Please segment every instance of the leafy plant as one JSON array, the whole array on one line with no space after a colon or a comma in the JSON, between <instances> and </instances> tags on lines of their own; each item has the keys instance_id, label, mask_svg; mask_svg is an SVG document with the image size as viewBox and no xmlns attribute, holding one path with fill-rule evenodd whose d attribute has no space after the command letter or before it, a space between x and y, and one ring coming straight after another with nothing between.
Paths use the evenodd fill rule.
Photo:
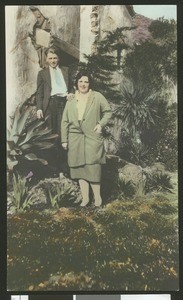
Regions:
<instances>
[{"instance_id":1,"label":"leafy plant","mask_svg":"<svg viewBox=\"0 0 183 300\"><path fill-rule=\"evenodd\" d=\"M157 107L154 105L157 101L158 96L156 92L147 88L141 83L136 82L127 80L123 85L119 99L115 106L113 112L113 116L118 119L121 120L122 124L120 140L118 146L117 154L121 157L135 164L138 164L143 166L147 164L149 159L150 148L147 143L144 143L142 139L145 132L150 131L154 128L156 123L158 120L158 114Z\"/></svg>"},{"instance_id":2,"label":"leafy plant","mask_svg":"<svg viewBox=\"0 0 183 300\"><path fill-rule=\"evenodd\" d=\"M173 186L171 182L171 178L168 174L164 174L160 173L161 174L156 173L158 174L152 174L154 175L148 174L146 176L146 180L145 189L146 193L148 192L155 191L170 192L171 194L173 187Z\"/></svg>"},{"instance_id":3,"label":"leafy plant","mask_svg":"<svg viewBox=\"0 0 183 300\"><path fill-rule=\"evenodd\" d=\"M11 127L8 131L7 136L7 156L8 154L7 162L8 170L13 171L15 166L22 164L27 162L25 161L37 161L46 166L49 163L44 159L37 155L38 151L52 148L55 144L51 141L57 138L57 134L51 134L51 130L46 127L46 123L47 117L43 122L37 119L32 121L33 122L28 122L30 111L31 113L31 107L26 107L26 109L22 109L22 107L17 107L12 122Z\"/></svg>"},{"instance_id":4,"label":"leafy plant","mask_svg":"<svg viewBox=\"0 0 183 300\"><path fill-rule=\"evenodd\" d=\"M118 150L117 154L124 159L134 164L140 165L143 167L147 164L151 163L150 162L150 147L146 146L141 140L137 133L136 137L132 138L131 137L126 131L127 130L123 129L121 135L121 141L119 144Z\"/></svg>"},{"instance_id":5,"label":"leafy plant","mask_svg":"<svg viewBox=\"0 0 183 300\"><path fill-rule=\"evenodd\" d=\"M123 179L120 178L118 181L118 185L119 189L121 195L127 198L130 198L134 196L135 194L135 188L131 180L127 181Z\"/></svg>"},{"instance_id":6,"label":"leafy plant","mask_svg":"<svg viewBox=\"0 0 183 300\"><path fill-rule=\"evenodd\" d=\"M58 209L59 208L58 203L58 194L52 195L51 191L49 191L49 201L51 204L52 208L57 208Z\"/></svg>"},{"instance_id":7,"label":"leafy plant","mask_svg":"<svg viewBox=\"0 0 183 300\"><path fill-rule=\"evenodd\" d=\"M170 106L165 110L167 114L164 114L164 119L159 122L158 121L159 127L156 131L156 135L159 137L156 146L155 151L156 149L156 157L157 161L160 161L166 164L168 170L170 171L174 171L178 169L178 148L177 127L177 103L174 103L174 104Z\"/></svg>"},{"instance_id":8,"label":"leafy plant","mask_svg":"<svg viewBox=\"0 0 183 300\"><path fill-rule=\"evenodd\" d=\"M13 193L11 193L10 198L10 210L13 211L23 211L31 207L30 206L30 205L33 198L33 195L30 194L28 186L26 184L26 178L24 177L22 177L18 174L13 174Z\"/></svg>"},{"instance_id":9,"label":"leafy plant","mask_svg":"<svg viewBox=\"0 0 183 300\"><path fill-rule=\"evenodd\" d=\"M156 110L153 103L157 96L156 92L151 91L146 88L141 84L138 84L134 81L128 81L123 86L121 90L121 94L117 105L113 112L114 116L122 120L124 129L129 133L131 137L135 137L136 134L142 132L144 128L149 128L151 124L154 124L156 115Z\"/></svg>"},{"instance_id":10,"label":"leafy plant","mask_svg":"<svg viewBox=\"0 0 183 300\"><path fill-rule=\"evenodd\" d=\"M154 41L162 51L164 55L162 55L161 60L162 68L165 75L168 75L169 81L173 82L171 83L176 83L177 79L177 37L176 32L177 28L177 24L175 20L168 20L163 18L165 17L163 17L156 20L155 20L150 24L149 29L154 39Z\"/></svg>"},{"instance_id":11,"label":"leafy plant","mask_svg":"<svg viewBox=\"0 0 183 300\"><path fill-rule=\"evenodd\" d=\"M57 209L62 205L63 205L69 201L75 200L75 198L74 191L72 187L68 185L69 186L56 186L56 191L52 192L49 190L48 192L49 196L49 200L51 204L52 208L57 208Z\"/></svg>"}]
</instances>

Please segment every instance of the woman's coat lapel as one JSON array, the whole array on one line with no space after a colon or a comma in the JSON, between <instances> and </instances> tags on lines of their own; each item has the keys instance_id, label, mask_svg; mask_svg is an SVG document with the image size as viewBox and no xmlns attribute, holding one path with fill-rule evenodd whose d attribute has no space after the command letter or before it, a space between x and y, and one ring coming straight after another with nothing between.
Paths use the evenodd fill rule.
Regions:
<instances>
[{"instance_id":1,"label":"woman's coat lapel","mask_svg":"<svg viewBox=\"0 0 183 300\"><path fill-rule=\"evenodd\" d=\"M89 113L91 106L94 100L93 94L92 90L91 92L88 99L84 114L83 113L83 117L81 123L82 123L85 118L86 118L88 113ZM77 107L76 108L77 110Z\"/></svg>"}]
</instances>

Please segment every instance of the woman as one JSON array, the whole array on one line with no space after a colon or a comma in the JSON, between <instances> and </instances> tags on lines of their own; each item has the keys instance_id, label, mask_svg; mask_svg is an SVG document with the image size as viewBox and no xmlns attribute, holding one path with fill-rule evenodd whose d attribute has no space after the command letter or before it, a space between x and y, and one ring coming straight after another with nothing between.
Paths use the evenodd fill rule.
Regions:
<instances>
[{"instance_id":1,"label":"woman","mask_svg":"<svg viewBox=\"0 0 183 300\"><path fill-rule=\"evenodd\" d=\"M81 206L86 206L89 201L89 185L91 186L94 196L95 202L95 206L101 206L102 202L100 191L101 171L101 165L105 163L105 153L102 133L102 129L108 122L111 116L111 109L106 99L101 93L91 90L92 84L92 80L91 76L88 72L84 71L78 73L76 77L76 91L73 100L67 101L62 118L61 129L61 133L62 145L65 150L68 150L68 164L70 168L70 174L72 179L79 179L79 183L81 190L83 200L82 201Z\"/></svg>"}]
</instances>

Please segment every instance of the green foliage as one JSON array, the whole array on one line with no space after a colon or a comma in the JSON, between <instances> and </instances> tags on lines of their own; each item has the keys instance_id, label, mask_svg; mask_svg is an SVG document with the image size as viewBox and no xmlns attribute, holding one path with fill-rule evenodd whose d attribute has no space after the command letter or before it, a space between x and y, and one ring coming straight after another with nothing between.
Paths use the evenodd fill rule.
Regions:
<instances>
[{"instance_id":1,"label":"green foliage","mask_svg":"<svg viewBox=\"0 0 183 300\"><path fill-rule=\"evenodd\" d=\"M137 134L136 137L132 139L128 133L127 134L126 130L122 130L121 135L121 142L119 145L117 153L120 157L134 164L139 165L143 167L145 167L153 162L155 158L155 156L151 154L151 148L143 142L141 140Z\"/></svg>"},{"instance_id":2,"label":"green foliage","mask_svg":"<svg viewBox=\"0 0 183 300\"><path fill-rule=\"evenodd\" d=\"M150 31L154 39L155 43L157 43L160 49L162 50L163 54L161 63L163 68L164 74L169 76L168 77L175 83L177 79L177 37L176 33L177 29L177 25L175 20L168 20L163 18L159 18L158 20L153 21L149 27L149 31Z\"/></svg>"},{"instance_id":3,"label":"green foliage","mask_svg":"<svg viewBox=\"0 0 183 300\"><path fill-rule=\"evenodd\" d=\"M57 193L55 195L51 195L53 194L49 191L49 202L51 203L51 207L53 208L57 208L58 209L59 208L58 203L59 195L60 191L58 187L57 188Z\"/></svg>"},{"instance_id":4,"label":"green foliage","mask_svg":"<svg viewBox=\"0 0 183 300\"><path fill-rule=\"evenodd\" d=\"M171 38L175 38L176 28L176 21L174 20L163 19L165 18L163 17L153 21L148 28L152 35L154 39L161 39L162 42L166 41L166 40Z\"/></svg>"},{"instance_id":5,"label":"green foliage","mask_svg":"<svg viewBox=\"0 0 183 300\"><path fill-rule=\"evenodd\" d=\"M173 187L171 183L171 177L167 174L158 173L156 174L147 174L146 176L146 180L145 189L146 193L149 192L153 191L172 192L170 191L174 188Z\"/></svg>"},{"instance_id":6,"label":"green foliage","mask_svg":"<svg viewBox=\"0 0 183 300\"><path fill-rule=\"evenodd\" d=\"M25 177L22 177L18 174L13 174L13 184L12 182L13 188L13 194L12 192L10 196L9 194L10 202L10 211L13 212L18 212L23 211L29 209L32 201L33 195L32 196L29 192L29 189L27 185Z\"/></svg>"},{"instance_id":7,"label":"green foliage","mask_svg":"<svg viewBox=\"0 0 183 300\"><path fill-rule=\"evenodd\" d=\"M27 161L32 161L30 162L36 161L46 166L49 163L45 160L37 156L38 151L43 151L51 148L55 145L52 141L58 136L55 134L51 134L49 129L45 125L46 119L45 121L41 121L37 119L32 121L33 122L28 122L30 111L31 113L31 107L26 107L26 109L22 109L22 107L17 107L12 122L10 130L8 130L7 139L7 153L8 157L7 160L8 170L13 171L15 166L18 167L22 164L26 164Z\"/></svg>"},{"instance_id":8,"label":"green foliage","mask_svg":"<svg viewBox=\"0 0 183 300\"><path fill-rule=\"evenodd\" d=\"M154 105L156 106L157 111L157 115L155 125L152 125L150 129L145 129L141 135L141 139L144 145L146 145L149 149L149 165L154 161L159 161L165 164L167 169L170 171L175 171L178 167L177 156L178 158L178 152L177 129L177 103L168 106L167 101L160 99L159 101L155 101Z\"/></svg>"},{"instance_id":9,"label":"green foliage","mask_svg":"<svg viewBox=\"0 0 183 300\"><path fill-rule=\"evenodd\" d=\"M118 118L122 120L123 128L121 131L121 141L118 148L117 154L121 157L135 164L139 164L143 166L148 163L150 151L150 148L146 140L146 144L142 140L145 132L150 131L154 128L157 120L159 119L158 112L156 105L158 97L156 93L146 88L141 84L131 81L127 81L123 86L121 91L121 95L115 109L114 108L113 115ZM147 137L151 140L150 135Z\"/></svg>"},{"instance_id":10,"label":"green foliage","mask_svg":"<svg viewBox=\"0 0 183 300\"><path fill-rule=\"evenodd\" d=\"M170 202L164 195L160 194L161 195L158 195L151 201L150 206L157 214L161 214L165 216L170 216L177 213L177 207L172 201Z\"/></svg>"},{"instance_id":11,"label":"green foliage","mask_svg":"<svg viewBox=\"0 0 183 300\"><path fill-rule=\"evenodd\" d=\"M131 180L127 181L123 180L125 179L120 178L118 181L119 192L118 190L119 195L118 197L122 196L128 198L130 198L134 196L135 194L135 188Z\"/></svg>"},{"instance_id":12,"label":"green foliage","mask_svg":"<svg viewBox=\"0 0 183 300\"><path fill-rule=\"evenodd\" d=\"M154 291L167 289L167 283L172 291L178 288L178 267L177 202L162 195L157 197L156 195L143 198L116 200L101 209L68 209L62 208L49 214L30 211L17 215L8 216L8 290L20 290L44 291L48 290L63 291L71 290L78 291L85 289L101 291L124 290Z\"/></svg>"},{"instance_id":13,"label":"green foliage","mask_svg":"<svg viewBox=\"0 0 183 300\"><path fill-rule=\"evenodd\" d=\"M163 85L163 77L162 79L163 71L161 61L164 54L162 49L156 44L149 41L146 41L141 44L134 45L133 51L128 52L125 57L123 61L122 69L125 77L137 82L137 83L141 83L147 88L151 90L152 89L157 91L161 89Z\"/></svg>"},{"instance_id":14,"label":"green foliage","mask_svg":"<svg viewBox=\"0 0 183 300\"><path fill-rule=\"evenodd\" d=\"M173 105L169 106L165 112L163 120L161 117L161 124L159 121L159 129L158 126L156 131L159 138L156 144L157 158L157 160L162 162L166 164L168 170L170 171L174 171L178 169L178 160L177 162L178 154L178 148L177 127L177 105L175 102Z\"/></svg>"},{"instance_id":15,"label":"green foliage","mask_svg":"<svg viewBox=\"0 0 183 300\"><path fill-rule=\"evenodd\" d=\"M168 105L167 101L160 98L153 97L155 98L150 103L146 103L147 107L147 123L142 117L140 122L138 118L136 118L137 112L133 116L133 111L128 110L126 125L124 122L124 127L121 131L121 135L118 149L117 154L124 159L131 162L135 164L139 164L143 167L147 165L151 165L155 161L159 161L165 163L169 171L173 171L177 170L177 157L178 153L177 136L177 105L175 102L172 106ZM132 119L131 126L129 124L130 130L126 129L127 120ZM115 110L119 110L118 115L122 120L122 111L120 116L120 107ZM150 111L152 122L148 118L148 111ZM135 109L138 111L138 107ZM127 106L130 107L130 104ZM139 110L141 110L140 106ZM123 107L121 110L123 111Z\"/></svg>"},{"instance_id":16,"label":"green foliage","mask_svg":"<svg viewBox=\"0 0 183 300\"><path fill-rule=\"evenodd\" d=\"M73 188L69 185L67 186L56 186L56 191L52 194L53 193L49 190L48 192L49 194L49 202L50 202L52 207L55 208L59 208L61 206L65 203L69 201L71 201L75 200L75 197Z\"/></svg>"}]
</instances>

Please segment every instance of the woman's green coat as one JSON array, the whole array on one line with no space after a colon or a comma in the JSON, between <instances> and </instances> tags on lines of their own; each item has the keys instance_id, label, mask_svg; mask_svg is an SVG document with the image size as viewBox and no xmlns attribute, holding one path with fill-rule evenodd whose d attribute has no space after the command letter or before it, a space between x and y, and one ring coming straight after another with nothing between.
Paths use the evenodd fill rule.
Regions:
<instances>
[{"instance_id":1,"label":"woman's green coat","mask_svg":"<svg viewBox=\"0 0 183 300\"><path fill-rule=\"evenodd\" d=\"M61 124L61 139L62 143L68 143L68 161L69 167L74 167L81 166L87 164L105 164L105 156L104 143L102 135L95 132L94 131L95 126L99 123L103 127L107 124L111 116L111 110L109 105L107 101L104 96L100 93L95 91L91 91L82 120L79 124L78 118L77 105L77 101L75 96L73 100L67 101L64 111Z\"/></svg>"}]
</instances>

